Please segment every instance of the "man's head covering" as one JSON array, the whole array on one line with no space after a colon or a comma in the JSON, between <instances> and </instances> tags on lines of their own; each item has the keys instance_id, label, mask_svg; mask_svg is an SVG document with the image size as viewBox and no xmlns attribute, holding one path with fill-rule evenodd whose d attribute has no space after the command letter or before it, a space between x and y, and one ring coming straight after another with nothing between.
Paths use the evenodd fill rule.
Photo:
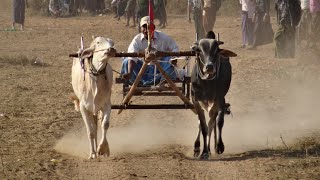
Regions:
<instances>
[{"instance_id":1,"label":"man's head covering","mask_svg":"<svg viewBox=\"0 0 320 180\"><path fill-rule=\"evenodd\" d=\"M141 27L146 24L150 23L150 17L148 16L143 16L145 17L141 18L140 23L140 27Z\"/></svg>"}]
</instances>

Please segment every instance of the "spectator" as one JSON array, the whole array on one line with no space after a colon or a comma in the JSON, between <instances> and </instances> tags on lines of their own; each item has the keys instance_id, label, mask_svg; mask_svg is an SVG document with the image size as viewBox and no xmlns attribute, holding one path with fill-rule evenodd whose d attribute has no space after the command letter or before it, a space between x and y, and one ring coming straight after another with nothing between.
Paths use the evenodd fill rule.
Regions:
<instances>
[{"instance_id":1,"label":"spectator","mask_svg":"<svg viewBox=\"0 0 320 180\"><path fill-rule=\"evenodd\" d=\"M187 7L187 11L188 21L191 22L191 13L193 6L193 2L192 1L194 0L187 0L188 4Z\"/></svg>"},{"instance_id":2,"label":"spectator","mask_svg":"<svg viewBox=\"0 0 320 180\"><path fill-rule=\"evenodd\" d=\"M313 45L320 40L320 36L319 38L320 32L320 0L310 0L310 11L312 15L311 31L312 43Z\"/></svg>"},{"instance_id":3,"label":"spectator","mask_svg":"<svg viewBox=\"0 0 320 180\"><path fill-rule=\"evenodd\" d=\"M125 10L127 5L128 0L118 0L117 3L117 14L115 18L117 18L117 20L119 20L121 19L119 18L125 14Z\"/></svg>"},{"instance_id":4,"label":"spectator","mask_svg":"<svg viewBox=\"0 0 320 180\"><path fill-rule=\"evenodd\" d=\"M302 14L301 19L297 28L297 45L301 45L300 44L302 40L306 40L308 44L309 40L310 41L311 25L311 21L312 17L310 11L310 0L300 0L301 4Z\"/></svg>"},{"instance_id":5,"label":"spectator","mask_svg":"<svg viewBox=\"0 0 320 180\"><path fill-rule=\"evenodd\" d=\"M274 38L275 42L275 56L278 58L294 58L295 56L295 36L296 26L299 24L301 15L301 10L300 1L298 0L277 0L275 3L275 7L277 12L278 28Z\"/></svg>"},{"instance_id":6,"label":"spectator","mask_svg":"<svg viewBox=\"0 0 320 180\"><path fill-rule=\"evenodd\" d=\"M254 28L253 44L252 45L249 49L256 49L257 46L267 44L272 43L273 33L273 31L271 27L270 20L269 12L270 8L270 0L256 0L256 3L255 12L253 16Z\"/></svg>"},{"instance_id":7,"label":"spectator","mask_svg":"<svg viewBox=\"0 0 320 180\"><path fill-rule=\"evenodd\" d=\"M119 0L112 0L111 3L111 7L115 15L114 18L118 18L117 7L118 9L118 4Z\"/></svg>"},{"instance_id":8,"label":"spectator","mask_svg":"<svg viewBox=\"0 0 320 180\"><path fill-rule=\"evenodd\" d=\"M195 26L196 34L196 40L200 40L200 39L205 37L203 22L202 7L202 0L192 0L193 10L193 18Z\"/></svg>"},{"instance_id":9,"label":"spectator","mask_svg":"<svg viewBox=\"0 0 320 180\"><path fill-rule=\"evenodd\" d=\"M132 27L135 27L136 26L135 22L136 24L135 19L136 21L135 16L136 0L128 0L127 5L125 10L127 18L127 22L126 26L129 26L129 22L131 17L132 17L133 23Z\"/></svg>"},{"instance_id":10,"label":"spectator","mask_svg":"<svg viewBox=\"0 0 320 180\"><path fill-rule=\"evenodd\" d=\"M28 1L26 0L13 0L13 9L12 26L12 30L15 30L15 25L16 23L21 24L20 29L21 30L25 29L24 28L25 14L25 7L28 7Z\"/></svg>"},{"instance_id":11,"label":"spectator","mask_svg":"<svg viewBox=\"0 0 320 180\"><path fill-rule=\"evenodd\" d=\"M242 9L241 17L242 19L242 26L241 24L242 32L242 46L240 47L244 48L248 45L252 45L253 43L253 29L254 25L252 21L253 19L253 15L255 11L255 0L240 0L240 2Z\"/></svg>"},{"instance_id":12,"label":"spectator","mask_svg":"<svg viewBox=\"0 0 320 180\"><path fill-rule=\"evenodd\" d=\"M65 15L69 15L70 12L69 8L70 10L70 0L64 0L64 1Z\"/></svg>"},{"instance_id":13,"label":"spectator","mask_svg":"<svg viewBox=\"0 0 320 180\"><path fill-rule=\"evenodd\" d=\"M205 34L213 29L216 19L216 14L221 5L221 0L204 0L203 9L203 22L204 32Z\"/></svg>"},{"instance_id":14,"label":"spectator","mask_svg":"<svg viewBox=\"0 0 320 180\"><path fill-rule=\"evenodd\" d=\"M63 15L64 7L64 0L50 0L49 3L49 12L50 12L52 16L57 17L59 17Z\"/></svg>"}]
</instances>

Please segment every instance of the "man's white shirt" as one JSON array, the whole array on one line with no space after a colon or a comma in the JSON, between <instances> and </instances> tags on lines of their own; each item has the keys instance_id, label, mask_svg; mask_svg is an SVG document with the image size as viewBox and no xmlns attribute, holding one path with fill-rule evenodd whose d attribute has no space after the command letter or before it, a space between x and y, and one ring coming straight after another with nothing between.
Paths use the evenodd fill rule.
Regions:
<instances>
[{"instance_id":1,"label":"man's white shirt","mask_svg":"<svg viewBox=\"0 0 320 180\"><path fill-rule=\"evenodd\" d=\"M248 17L251 18L252 18L255 11L255 0L239 0L242 7L242 11L244 11L248 13Z\"/></svg>"},{"instance_id":2,"label":"man's white shirt","mask_svg":"<svg viewBox=\"0 0 320 180\"><path fill-rule=\"evenodd\" d=\"M154 34L154 38L152 42L152 47L159 51L176 52L180 51L176 43L172 38L165 34L159 31L155 31ZM141 34L136 35L130 44L128 48L128 52L130 53L135 52L144 52L148 45L148 40L145 38L143 33L139 33ZM129 60L134 60L136 63L138 59L139 58L134 57L128 57Z\"/></svg>"}]
</instances>

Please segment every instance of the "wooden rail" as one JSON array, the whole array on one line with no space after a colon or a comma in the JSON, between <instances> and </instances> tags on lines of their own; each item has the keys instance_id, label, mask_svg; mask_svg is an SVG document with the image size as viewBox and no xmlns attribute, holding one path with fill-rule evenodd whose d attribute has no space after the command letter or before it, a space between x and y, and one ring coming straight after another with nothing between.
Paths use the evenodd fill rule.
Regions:
<instances>
[{"instance_id":1,"label":"wooden rail","mask_svg":"<svg viewBox=\"0 0 320 180\"><path fill-rule=\"evenodd\" d=\"M196 52L194 51L186 51L172 52L168 52L156 51L155 54L156 57L160 57L173 56L195 56L196 54ZM133 53L121 52L117 52L115 56L116 57L145 57L145 52ZM77 53L73 53L68 55L70 56L68 57L79 57L79 54Z\"/></svg>"},{"instance_id":2,"label":"wooden rail","mask_svg":"<svg viewBox=\"0 0 320 180\"><path fill-rule=\"evenodd\" d=\"M133 104L129 105L112 105L112 109L117 109L121 110L128 109L194 109L194 105L190 104L158 104L140 105L136 105Z\"/></svg>"}]
</instances>

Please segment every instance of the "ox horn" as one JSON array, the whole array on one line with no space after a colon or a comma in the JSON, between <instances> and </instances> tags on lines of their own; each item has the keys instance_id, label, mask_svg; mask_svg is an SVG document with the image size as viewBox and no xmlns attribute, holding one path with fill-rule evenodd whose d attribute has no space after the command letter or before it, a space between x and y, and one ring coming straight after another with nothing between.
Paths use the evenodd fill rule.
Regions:
<instances>
[{"instance_id":1,"label":"ox horn","mask_svg":"<svg viewBox=\"0 0 320 180\"><path fill-rule=\"evenodd\" d=\"M81 55L82 58L88 58L92 56L93 54L93 52L95 49L94 45L93 47L90 47L84 50Z\"/></svg>"}]
</instances>

